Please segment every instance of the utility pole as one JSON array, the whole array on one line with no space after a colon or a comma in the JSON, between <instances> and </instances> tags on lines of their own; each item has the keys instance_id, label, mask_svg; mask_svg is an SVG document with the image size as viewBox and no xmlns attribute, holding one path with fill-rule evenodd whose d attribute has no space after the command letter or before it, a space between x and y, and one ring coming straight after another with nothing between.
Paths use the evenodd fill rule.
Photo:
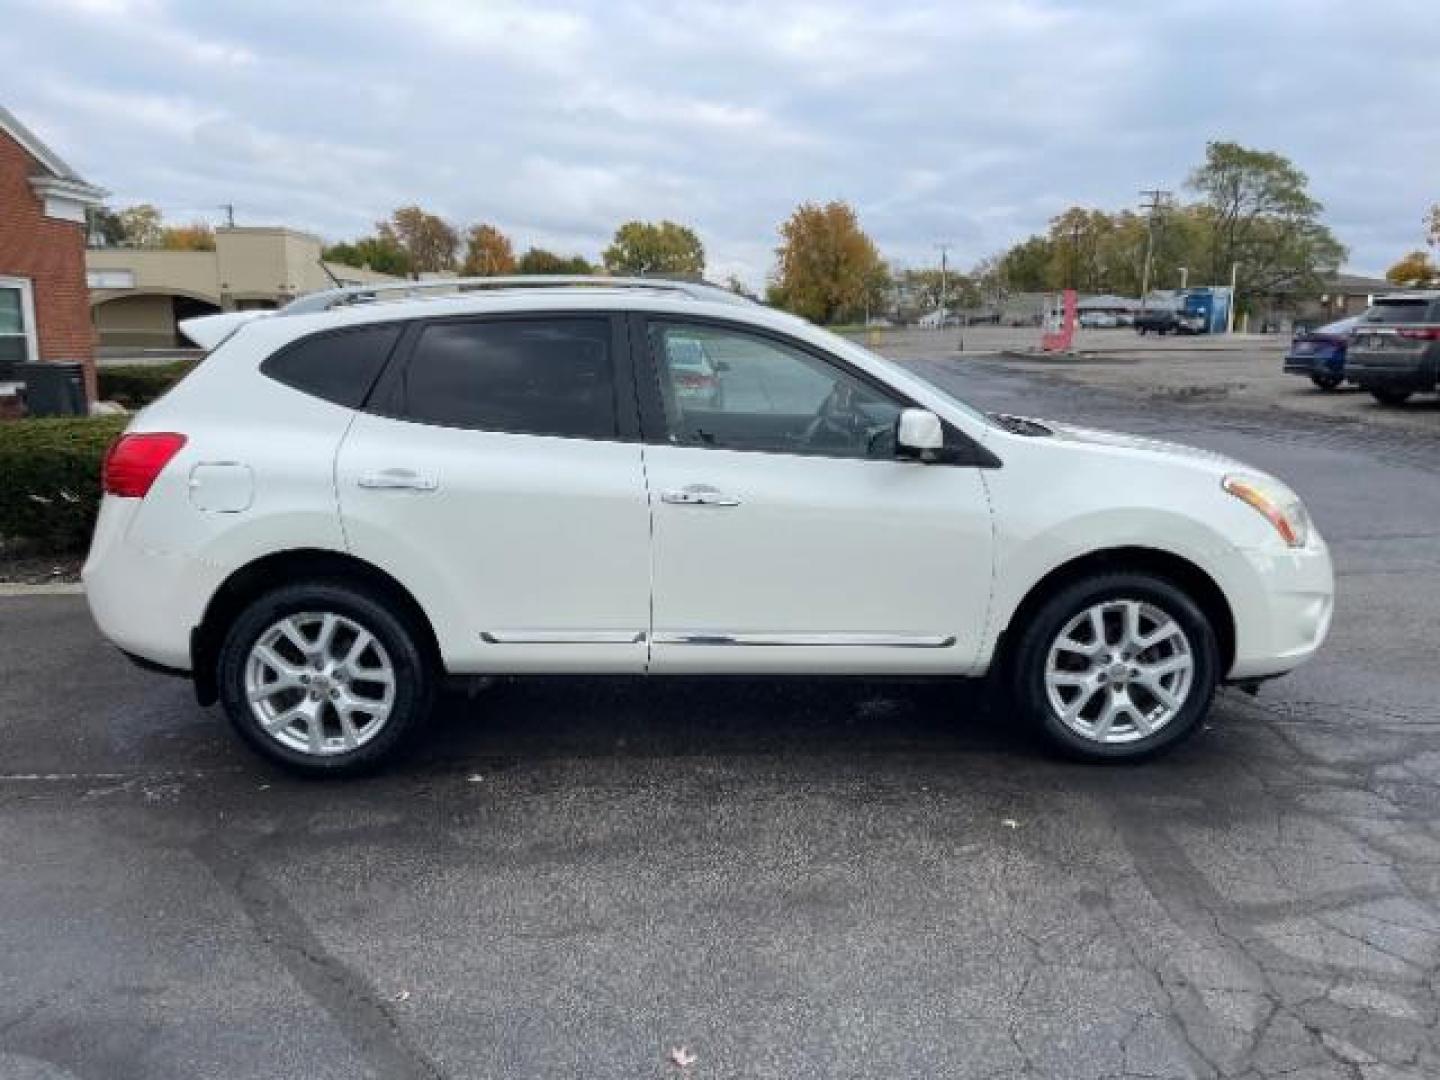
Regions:
<instances>
[{"instance_id":1,"label":"utility pole","mask_svg":"<svg viewBox=\"0 0 1440 1080\"><path fill-rule=\"evenodd\" d=\"M947 263L949 243L941 243L936 245L941 253L941 285L939 301L939 329L943 330L946 318L947 296L948 290Z\"/></svg>"},{"instance_id":2,"label":"utility pole","mask_svg":"<svg viewBox=\"0 0 1440 1080\"><path fill-rule=\"evenodd\" d=\"M1171 196L1171 192L1161 189L1148 189L1139 193L1148 200L1143 206L1148 210L1147 223L1147 242L1142 274L1142 284L1140 301L1142 314L1145 313L1150 283L1155 237L1155 227L1159 212Z\"/></svg>"},{"instance_id":3,"label":"utility pole","mask_svg":"<svg viewBox=\"0 0 1440 1080\"><path fill-rule=\"evenodd\" d=\"M1227 313L1227 322L1226 331L1227 335L1233 333L1236 307L1236 290L1238 275L1239 261L1232 263L1229 303Z\"/></svg>"},{"instance_id":4,"label":"utility pole","mask_svg":"<svg viewBox=\"0 0 1440 1080\"><path fill-rule=\"evenodd\" d=\"M234 206L231 202L226 204L221 204L218 208L224 211L226 215L226 227L232 229L235 227Z\"/></svg>"}]
</instances>

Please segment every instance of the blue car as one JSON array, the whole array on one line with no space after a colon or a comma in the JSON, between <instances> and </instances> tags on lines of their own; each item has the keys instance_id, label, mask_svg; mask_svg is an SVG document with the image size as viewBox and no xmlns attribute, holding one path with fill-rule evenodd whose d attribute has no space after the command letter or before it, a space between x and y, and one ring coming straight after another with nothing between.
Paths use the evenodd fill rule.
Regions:
<instances>
[{"instance_id":1,"label":"blue car","mask_svg":"<svg viewBox=\"0 0 1440 1080\"><path fill-rule=\"evenodd\" d=\"M1352 331L1360 321L1360 316L1346 318L1323 326L1316 330L1296 334L1284 359L1284 372L1308 377L1321 390L1334 390L1344 382L1346 353Z\"/></svg>"}]
</instances>

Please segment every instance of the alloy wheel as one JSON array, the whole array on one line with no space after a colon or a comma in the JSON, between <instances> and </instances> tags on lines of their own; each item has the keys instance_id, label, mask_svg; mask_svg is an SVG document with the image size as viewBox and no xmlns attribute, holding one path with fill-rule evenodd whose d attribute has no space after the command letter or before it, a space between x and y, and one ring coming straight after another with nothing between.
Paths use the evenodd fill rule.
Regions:
<instances>
[{"instance_id":1,"label":"alloy wheel","mask_svg":"<svg viewBox=\"0 0 1440 1080\"><path fill-rule=\"evenodd\" d=\"M302 612L286 616L261 633L247 656L244 676L245 690L250 709L261 730L281 745L298 752L319 757L352 752L375 738L388 722L395 702L396 675L393 661L378 639L354 619L332 612Z\"/></svg>"},{"instance_id":2,"label":"alloy wheel","mask_svg":"<svg viewBox=\"0 0 1440 1080\"><path fill-rule=\"evenodd\" d=\"M1151 736L1173 721L1185 704L1193 684L1195 661L1190 641L1177 621L1159 607L1144 601L1125 599L1097 602L1069 620L1052 643L1046 661L1044 680L1048 703L1064 726L1088 741L1110 745L1132 743Z\"/></svg>"}]
</instances>

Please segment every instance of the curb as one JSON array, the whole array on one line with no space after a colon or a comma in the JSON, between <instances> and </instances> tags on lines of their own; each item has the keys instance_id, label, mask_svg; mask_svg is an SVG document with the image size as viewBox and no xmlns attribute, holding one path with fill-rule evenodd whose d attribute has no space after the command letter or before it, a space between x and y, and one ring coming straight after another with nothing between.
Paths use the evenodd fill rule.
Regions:
<instances>
[{"instance_id":1,"label":"curb","mask_svg":"<svg viewBox=\"0 0 1440 1080\"><path fill-rule=\"evenodd\" d=\"M84 594L83 582L61 582L34 584L0 582L0 598L36 596L75 596Z\"/></svg>"}]
</instances>

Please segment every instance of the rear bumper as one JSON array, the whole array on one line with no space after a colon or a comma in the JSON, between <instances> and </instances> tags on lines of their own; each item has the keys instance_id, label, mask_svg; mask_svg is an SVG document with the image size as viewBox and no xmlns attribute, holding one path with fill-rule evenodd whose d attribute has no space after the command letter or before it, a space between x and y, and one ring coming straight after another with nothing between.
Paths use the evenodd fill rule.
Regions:
<instances>
[{"instance_id":1,"label":"rear bumper","mask_svg":"<svg viewBox=\"0 0 1440 1080\"><path fill-rule=\"evenodd\" d=\"M1236 655L1226 681L1257 680L1283 674L1305 662L1321 647L1329 631L1334 612L1334 575L1328 551L1317 535L1308 548L1297 550L1247 550L1242 553L1259 582L1235 612L1237 624Z\"/></svg>"},{"instance_id":2,"label":"rear bumper","mask_svg":"<svg viewBox=\"0 0 1440 1080\"><path fill-rule=\"evenodd\" d=\"M1362 387L1375 386L1416 391L1433 390L1436 385L1436 363L1432 349L1409 355L1380 352L1352 351L1347 363L1347 376Z\"/></svg>"},{"instance_id":3,"label":"rear bumper","mask_svg":"<svg viewBox=\"0 0 1440 1080\"><path fill-rule=\"evenodd\" d=\"M191 670L190 631L201 620L200 598L211 595L206 565L192 558L142 548L126 538L139 501L106 496L103 501L91 549L82 573L88 605L95 622L105 637L133 659L176 673Z\"/></svg>"}]
</instances>

